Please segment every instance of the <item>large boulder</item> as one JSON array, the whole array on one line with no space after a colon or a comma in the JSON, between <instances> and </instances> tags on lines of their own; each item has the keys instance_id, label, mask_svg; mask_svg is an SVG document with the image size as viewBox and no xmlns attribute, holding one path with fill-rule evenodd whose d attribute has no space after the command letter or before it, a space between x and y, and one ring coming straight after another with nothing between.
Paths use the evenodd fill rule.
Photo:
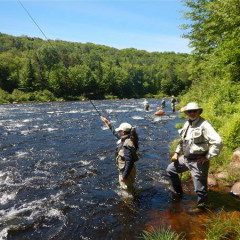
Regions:
<instances>
[{"instance_id":1,"label":"large boulder","mask_svg":"<svg viewBox=\"0 0 240 240\"><path fill-rule=\"evenodd\" d=\"M240 181L239 181L235 183L232 187L230 191L233 195L240 197Z\"/></svg>"}]
</instances>

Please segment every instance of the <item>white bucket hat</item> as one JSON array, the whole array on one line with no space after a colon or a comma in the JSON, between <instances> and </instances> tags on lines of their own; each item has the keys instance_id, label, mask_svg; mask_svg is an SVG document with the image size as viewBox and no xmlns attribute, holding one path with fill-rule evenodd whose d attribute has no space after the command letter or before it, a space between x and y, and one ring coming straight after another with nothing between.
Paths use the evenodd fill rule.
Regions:
<instances>
[{"instance_id":1,"label":"white bucket hat","mask_svg":"<svg viewBox=\"0 0 240 240\"><path fill-rule=\"evenodd\" d=\"M190 110L200 110L200 114L201 114L203 110L202 107L199 106L198 103L194 102L189 102L191 103L188 103L185 107L181 108L181 112L185 112L185 113Z\"/></svg>"},{"instance_id":2,"label":"white bucket hat","mask_svg":"<svg viewBox=\"0 0 240 240\"><path fill-rule=\"evenodd\" d=\"M114 130L118 132L119 131L130 132L132 127L132 125L128 123L121 123L119 127Z\"/></svg>"}]
</instances>

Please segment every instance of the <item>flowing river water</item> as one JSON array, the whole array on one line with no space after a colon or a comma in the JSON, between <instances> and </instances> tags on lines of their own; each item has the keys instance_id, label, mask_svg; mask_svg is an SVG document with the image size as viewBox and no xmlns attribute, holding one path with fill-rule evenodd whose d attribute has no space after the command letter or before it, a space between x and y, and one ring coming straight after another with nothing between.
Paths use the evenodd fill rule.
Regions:
<instances>
[{"instance_id":1,"label":"flowing river water","mask_svg":"<svg viewBox=\"0 0 240 240\"><path fill-rule=\"evenodd\" d=\"M186 194L181 203L172 203L168 189L168 181L166 177L165 170L169 162L169 143L178 136L174 125L181 121L176 113L171 112L170 103L167 103L165 116L157 117L153 114L160 102L155 100L150 100L151 108L149 112L143 110L142 100L94 101L95 105L104 115L109 117L115 126L127 121L136 127L140 140L140 159L137 163L136 197L131 201L124 200L118 187L118 174L115 164L114 155L116 140L110 131L102 125L98 114L89 102L65 102L4 105L0 106L0 239L45 239L139 239L143 231L151 228L151 226L164 227L170 226L178 232L184 232L188 239L202 239L203 230L200 222L205 221L205 215L195 216L187 215L187 209L193 205L196 200L191 188L186 188Z\"/></svg>"}]
</instances>

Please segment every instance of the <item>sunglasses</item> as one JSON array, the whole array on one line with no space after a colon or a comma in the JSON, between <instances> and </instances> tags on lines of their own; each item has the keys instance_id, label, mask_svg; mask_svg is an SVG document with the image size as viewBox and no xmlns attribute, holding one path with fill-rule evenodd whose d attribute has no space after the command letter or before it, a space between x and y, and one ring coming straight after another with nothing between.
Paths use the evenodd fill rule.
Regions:
<instances>
[{"instance_id":1,"label":"sunglasses","mask_svg":"<svg viewBox=\"0 0 240 240\"><path fill-rule=\"evenodd\" d=\"M185 112L190 113L195 113L199 111L197 110L188 110Z\"/></svg>"}]
</instances>

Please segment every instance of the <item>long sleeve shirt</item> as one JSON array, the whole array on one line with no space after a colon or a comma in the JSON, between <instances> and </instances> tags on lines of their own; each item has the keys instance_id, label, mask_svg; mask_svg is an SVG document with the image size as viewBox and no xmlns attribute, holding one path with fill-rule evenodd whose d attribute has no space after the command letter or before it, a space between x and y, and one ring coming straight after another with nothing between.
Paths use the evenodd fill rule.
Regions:
<instances>
[{"instance_id":1,"label":"long sleeve shirt","mask_svg":"<svg viewBox=\"0 0 240 240\"><path fill-rule=\"evenodd\" d=\"M200 117L199 118L191 122L191 124L188 120L184 125L183 128L179 130L179 133L181 137L181 140L177 147L175 152L180 154L182 152L184 155L189 154L197 155L198 154L205 154L206 158L209 159L219 154L222 147L222 139L209 122L204 119ZM189 153L186 153L186 148L184 148L184 144L188 146L187 150L188 148Z\"/></svg>"}]
</instances>

